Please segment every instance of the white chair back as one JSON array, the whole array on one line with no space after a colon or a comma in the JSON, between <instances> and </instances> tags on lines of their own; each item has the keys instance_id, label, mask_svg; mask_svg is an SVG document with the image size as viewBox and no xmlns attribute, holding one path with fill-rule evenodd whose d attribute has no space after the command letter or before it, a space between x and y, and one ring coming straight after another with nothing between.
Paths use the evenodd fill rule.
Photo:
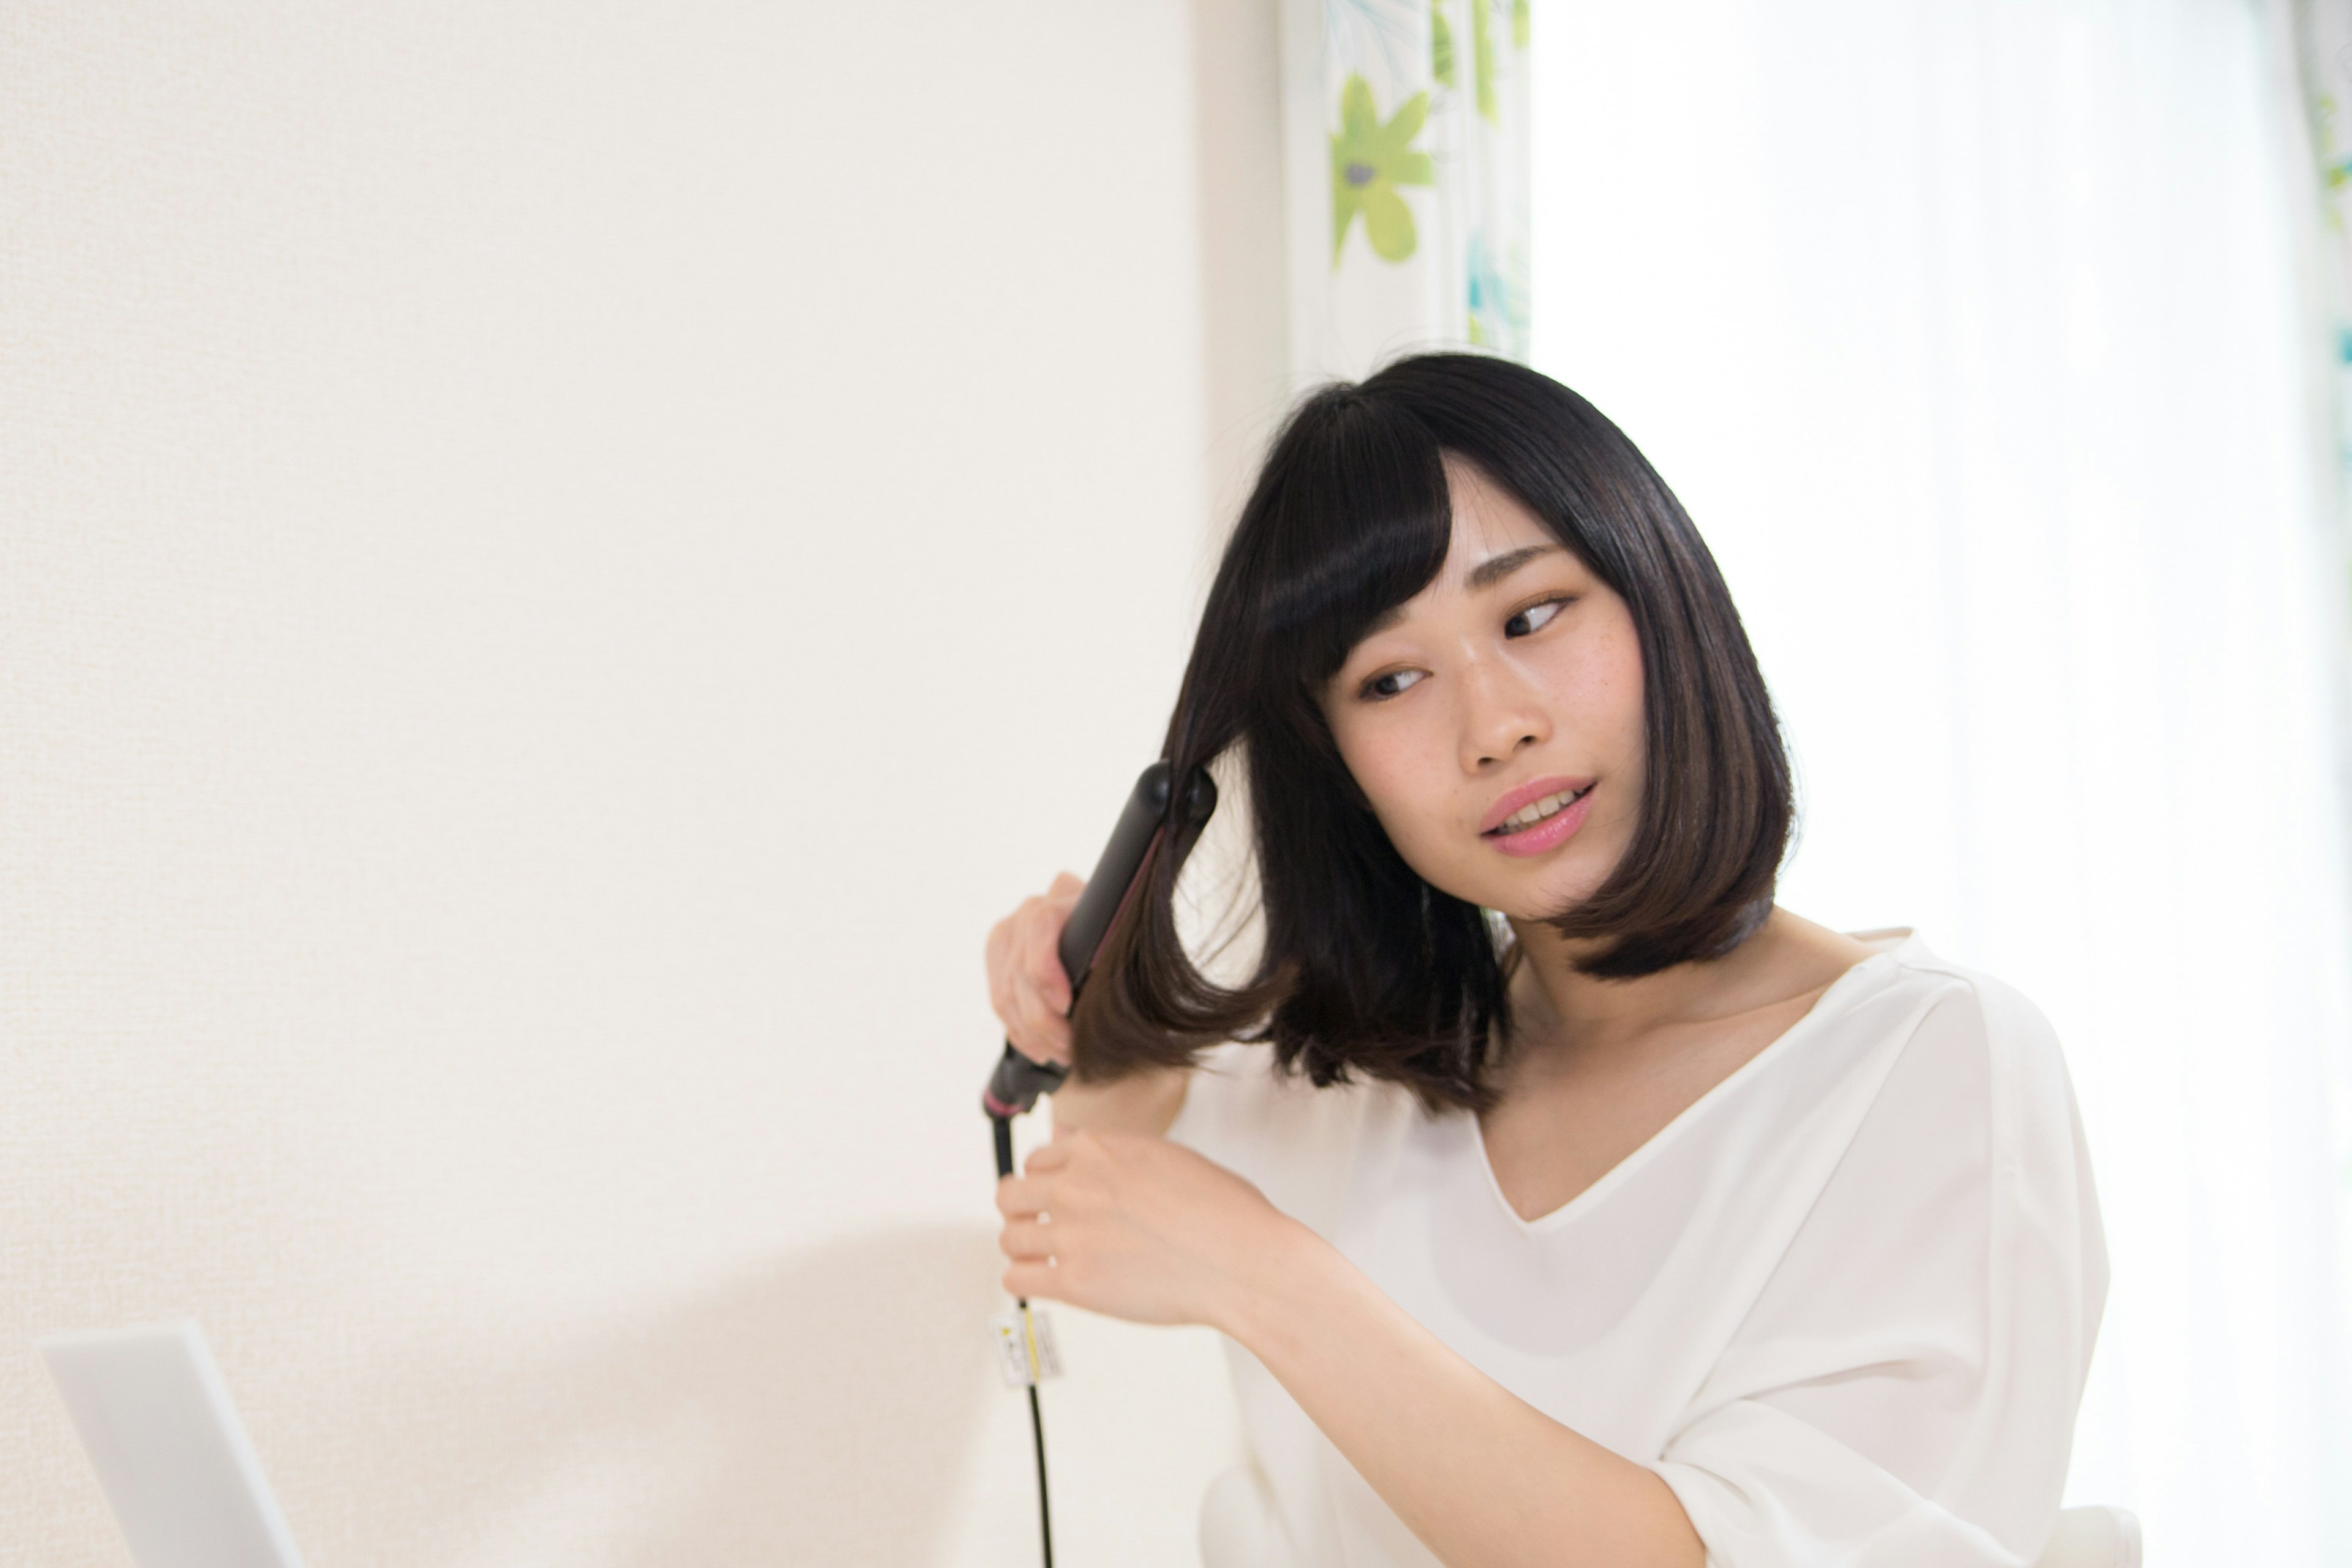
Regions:
<instances>
[{"instance_id":1,"label":"white chair back","mask_svg":"<svg viewBox=\"0 0 2352 1568\"><path fill-rule=\"evenodd\" d=\"M2062 1510L2051 1541L2036 1568L2141 1568L2142 1555L2141 1531L2137 1518L2128 1510L2093 1505Z\"/></svg>"}]
</instances>

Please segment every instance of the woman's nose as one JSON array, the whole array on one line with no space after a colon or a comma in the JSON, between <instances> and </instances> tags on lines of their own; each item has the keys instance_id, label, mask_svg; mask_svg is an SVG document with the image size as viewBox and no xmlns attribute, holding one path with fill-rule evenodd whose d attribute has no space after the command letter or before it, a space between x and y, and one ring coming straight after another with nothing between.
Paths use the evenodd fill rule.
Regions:
<instances>
[{"instance_id":1,"label":"woman's nose","mask_svg":"<svg viewBox=\"0 0 2352 1568\"><path fill-rule=\"evenodd\" d=\"M1496 767L1528 746L1540 744L1550 736L1549 721L1534 690L1508 667L1494 661L1480 661L1465 671L1461 686L1465 694L1461 757L1466 772L1478 773Z\"/></svg>"}]
</instances>

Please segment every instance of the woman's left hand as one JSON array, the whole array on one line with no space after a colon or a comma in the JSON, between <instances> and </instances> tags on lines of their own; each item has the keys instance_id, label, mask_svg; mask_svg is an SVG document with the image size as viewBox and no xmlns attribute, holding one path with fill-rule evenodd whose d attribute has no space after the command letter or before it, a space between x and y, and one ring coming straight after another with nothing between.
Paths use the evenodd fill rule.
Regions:
<instances>
[{"instance_id":1,"label":"woman's left hand","mask_svg":"<svg viewBox=\"0 0 2352 1568\"><path fill-rule=\"evenodd\" d=\"M1251 1292L1281 1270L1283 1255L1304 1232L1247 1181L1179 1144L1139 1134L1080 1131L1059 1136L1030 1154L1023 1175L1000 1181L996 1204L1006 1221L999 1243L1013 1263L1004 1275L1004 1287L1015 1296L1051 1299L1137 1322L1228 1326Z\"/></svg>"}]
</instances>

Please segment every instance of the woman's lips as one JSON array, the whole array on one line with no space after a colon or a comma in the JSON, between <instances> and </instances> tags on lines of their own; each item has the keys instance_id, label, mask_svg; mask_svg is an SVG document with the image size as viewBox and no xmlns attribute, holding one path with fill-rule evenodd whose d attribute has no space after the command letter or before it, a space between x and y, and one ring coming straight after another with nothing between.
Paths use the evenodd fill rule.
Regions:
<instances>
[{"instance_id":1,"label":"woman's lips","mask_svg":"<svg viewBox=\"0 0 2352 1568\"><path fill-rule=\"evenodd\" d=\"M1561 845L1580 828L1589 814L1594 785L1586 785L1582 794L1562 809L1517 832L1491 831L1481 836L1504 853L1521 858L1543 854Z\"/></svg>"},{"instance_id":2,"label":"woman's lips","mask_svg":"<svg viewBox=\"0 0 2352 1568\"><path fill-rule=\"evenodd\" d=\"M1589 777L1545 775L1525 783L1508 791L1491 804L1480 825L1481 834L1490 834L1501 829L1510 818L1550 796L1558 795L1574 795L1589 790L1597 781Z\"/></svg>"}]
</instances>

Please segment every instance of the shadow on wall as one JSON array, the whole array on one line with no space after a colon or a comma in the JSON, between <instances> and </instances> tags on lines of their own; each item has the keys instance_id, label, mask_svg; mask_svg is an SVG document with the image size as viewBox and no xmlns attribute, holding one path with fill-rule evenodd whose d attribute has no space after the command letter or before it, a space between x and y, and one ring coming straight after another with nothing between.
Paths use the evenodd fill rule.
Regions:
<instances>
[{"instance_id":1,"label":"shadow on wall","mask_svg":"<svg viewBox=\"0 0 2352 1568\"><path fill-rule=\"evenodd\" d=\"M795 1562L909 1565L937 1562L995 1379L982 1324L998 1307L992 1232L943 1226L903 1228L826 1245L661 1310L616 1321L559 1348L486 1343L478 1360L451 1362L444 1348L376 1364L380 1374L334 1410L343 1429L318 1436L335 1450L341 1517L326 1521L348 1551L320 1561L449 1563L597 1563L635 1567ZM295 1517L297 1537L324 1540Z\"/></svg>"}]
</instances>

